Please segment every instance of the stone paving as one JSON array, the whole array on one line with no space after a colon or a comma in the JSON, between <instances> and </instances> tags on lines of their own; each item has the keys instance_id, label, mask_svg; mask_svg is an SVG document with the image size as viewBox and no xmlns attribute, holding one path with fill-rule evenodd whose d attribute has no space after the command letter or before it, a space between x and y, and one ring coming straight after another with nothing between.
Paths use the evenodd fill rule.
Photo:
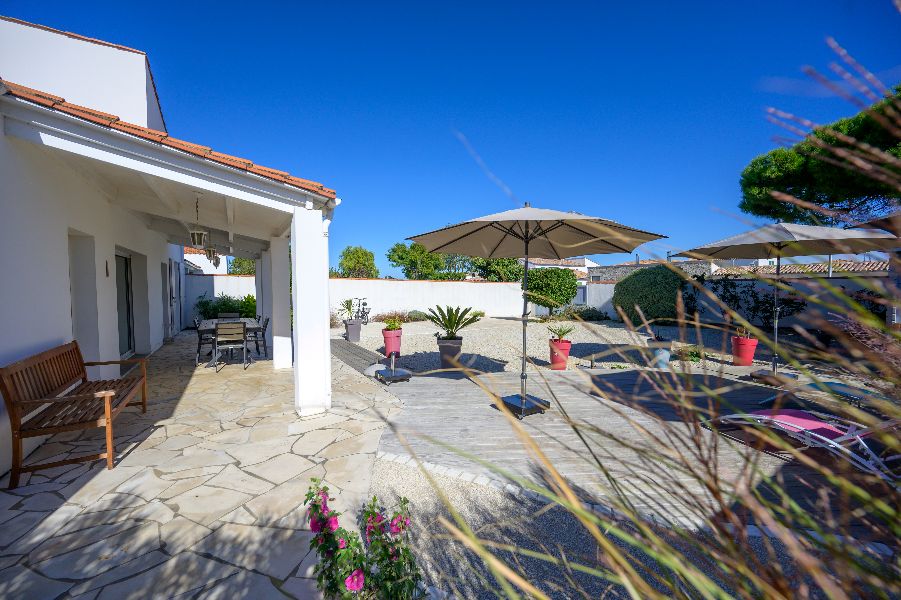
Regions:
<instances>
[{"instance_id":1,"label":"stone paving","mask_svg":"<svg viewBox=\"0 0 901 600\"><path fill-rule=\"evenodd\" d=\"M116 468L108 472L102 462L69 465L24 476L19 489L0 491L0 598L62 598L111 599L159 597L200 598L308 598L316 595L303 498L312 477L324 478L336 497L333 507L346 513L341 524L350 528L368 492L375 453L383 430L400 410L397 399L340 361L333 361L333 409L322 415L302 419L294 412L292 371L274 371L268 361L260 361L243 371L240 364L227 365L221 372L194 366L195 334L186 331L150 357L148 373L150 394L147 414L131 407L116 420L114 431L118 456ZM29 457L28 462L44 462L101 450L103 429L54 435ZM9 476L0 481L5 489Z\"/></svg>"}]
</instances>

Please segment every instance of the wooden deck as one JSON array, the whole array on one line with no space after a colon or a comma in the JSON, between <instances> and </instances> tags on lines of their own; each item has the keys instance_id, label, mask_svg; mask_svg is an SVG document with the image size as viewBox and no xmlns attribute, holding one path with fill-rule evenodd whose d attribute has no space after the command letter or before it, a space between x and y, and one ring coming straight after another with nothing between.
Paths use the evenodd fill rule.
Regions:
<instances>
[{"instance_id":1,"label":"wooden deck","mask_svg":"<svg viewBox=\"0 0 901 600\"><path fill-rule=\"evenodd\" d=\"M611 496L611 485L598 468L598 462L640 511L684 524L700 522L700 517L684 515L685 505L672 491L682 486L692 494L705 495L697 481L647 459L630 447L663 449L681 446L676 436L689 434L689 426L676 408L636 370L580 370L563 372L542 371L542 377L530 377L530 393L552 402L551 411L528 417L521 423L545 454L587 501L605 505ZM402 436L421 460L493 479L501 478L488 468L463 456L468 454L535 481L542 481L543 473L516 436L486 389L501 397L519 392L518 373L494 373L481 376L476 382L461 376L436 374L415 377L409 382L391 386L391 391L404 403L394 431L385 431L379 450L400 455L408 454ZM826 484L813 472L786 457L757 451L737 440L720 436L716 462L724 481L734 481L751 456L764 474L784 477L786 487L798 501L818 511L816 492ZM733 378L697 375L687 377L685 385L697 390L696 409L706 417L710 409L731 412L758 408L756 403L772 395L773 389ZM597 428L586 447L563 417L561 407L571 419ZM708 406L710 393L704 390L714 390L722 396L720 408ZM711 437L715 434L703 428L700 435ZM455 447L455 451L434 441Z\"/></svg>"}]
</instances>

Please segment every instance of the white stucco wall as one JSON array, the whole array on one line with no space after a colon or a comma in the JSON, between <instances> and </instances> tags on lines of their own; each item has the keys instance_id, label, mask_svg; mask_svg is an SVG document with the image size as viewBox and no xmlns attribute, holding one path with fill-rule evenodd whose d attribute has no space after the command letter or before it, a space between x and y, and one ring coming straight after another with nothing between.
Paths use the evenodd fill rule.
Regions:
<instances>
[{"instance_id":1,"label":"white stucco wall","mask_svg":"<svg viewBox=\"0 0 901 600\"><path fill-rule=\"evenodd\" d=\"M602 283L590 283L585 286L586 290L586 305L605 312L609 315L611 319L620 320L619 316L612 303L612 299L615 285Z\"/></svg>"},{"instance_id":2,"label":"white stucco wall","mask_svg":"<svg viewBox=\"0 0 901 600\"><path fill-rule=\"evenodd\" d=\"M467 281L430 281L334 278L329 280L329 294L331 310L336 311L341 301L348 298L364 297L375 314L398 310L405 311L426 309L437 305L468 306L484 311L488 316L514 316L522 313L522 292L518 283L473 282Z\"/></svg>"},{"instance_id":3,"label":"white stucco wall","mask_svg":"<svg viewBox=\"0 0 901 600\"><path fill-rule=\"evenodd\" d=\"M117 115L124 121L165 131L161 112L154 90L146 57L143 53L121 49L67 36L61 33L0 19L0 77L9 81L63 97L69 102Z\"/></svg>"},{"instance_id":4,"label":"white stucco wall","mask_svg":"<svg viewBox=\"0 0 901 600\"><path fill-rule=\"evenodd\" d=\"M0 286L0 306L4 306L3 323L4 335L0 337L0 365L5 365L38 352L69 341L73 338L72 299L70 292L70 235L89 238L93 244L78 244L81 256L93 254L94 264L79 270L76 293L94 297L96 304L96 339L84 341L96 347L90 358L114 360L119 358L115 258L116 250L133 252L137 259L133 263L134 291L143 290L140 297L135 298L135 330L145 332L146 339L136 339L139 352L156 350L163 342L163 317L161 267L169 258L168 245L162 235L151 231L133 214L109 202L89 179L73 170L48 151L0 133L0 180L3 184L0 200L0 249L7 284ZM0 411L0 473L7 471L10 464L10 435L8 418L4 406ZM92 376L117 375L118 368L91 371ZM82 321L91 310L82 303L77 311ZM41 440L30 440L26 448L30 450L39 444ZM142 305L145 313L137 312Z\"/></svg>"}]
</instances>

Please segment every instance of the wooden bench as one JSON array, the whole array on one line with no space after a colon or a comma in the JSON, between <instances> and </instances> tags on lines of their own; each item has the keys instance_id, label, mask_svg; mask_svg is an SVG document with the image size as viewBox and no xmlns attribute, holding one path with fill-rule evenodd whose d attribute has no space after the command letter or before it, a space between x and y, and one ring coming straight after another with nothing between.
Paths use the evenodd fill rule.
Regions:
<instances>
[{"instance_id":1,"label":"wooden bench","mask_svg":"<svg viewBox=\"0 0 901 600\"><path fill-rule=\"evenodd\" d=\"M10 420L12 436L12 465L9 488L17 487L22 472L29 472L79 462L85 462L106 458L108 470L114 468L113 420L140 392L142 412L146 412L147 392L146 359L140 358L115 361L85 362L77 342L73 341L19 361L0 369L0 387ZM47 463L23 466L23 439L91 428L106 428L106 452ZM134 364L140 366L140 373L118 379L89 381L85 367L113 364Z\"/></svg>"}]
</instances>

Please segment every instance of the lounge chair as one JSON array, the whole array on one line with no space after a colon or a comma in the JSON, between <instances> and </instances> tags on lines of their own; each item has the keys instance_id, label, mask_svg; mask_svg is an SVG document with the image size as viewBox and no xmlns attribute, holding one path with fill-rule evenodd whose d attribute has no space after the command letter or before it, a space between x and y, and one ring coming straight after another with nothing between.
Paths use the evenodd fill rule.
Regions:
<instances>
[{"instance_id":1,"label":"lounge chair","mask_svg":"<svg viewBox=\"0 0 901 600\"><path fill-rule=\"evenodd\" d=\"M866 427L854 422L823 413L791 408L778 408L723 416L707 422L719 429L723 429L722 425L769 427L803 444L804 448L821 448L849 462L858 469L881 478L897 489L901 484L899 472L901 465L901 454L888 455L888 449L872 437L875 432L893 430L901 426L901 420L886 421L874 427Z\"/></svg>"}]
</instances>

